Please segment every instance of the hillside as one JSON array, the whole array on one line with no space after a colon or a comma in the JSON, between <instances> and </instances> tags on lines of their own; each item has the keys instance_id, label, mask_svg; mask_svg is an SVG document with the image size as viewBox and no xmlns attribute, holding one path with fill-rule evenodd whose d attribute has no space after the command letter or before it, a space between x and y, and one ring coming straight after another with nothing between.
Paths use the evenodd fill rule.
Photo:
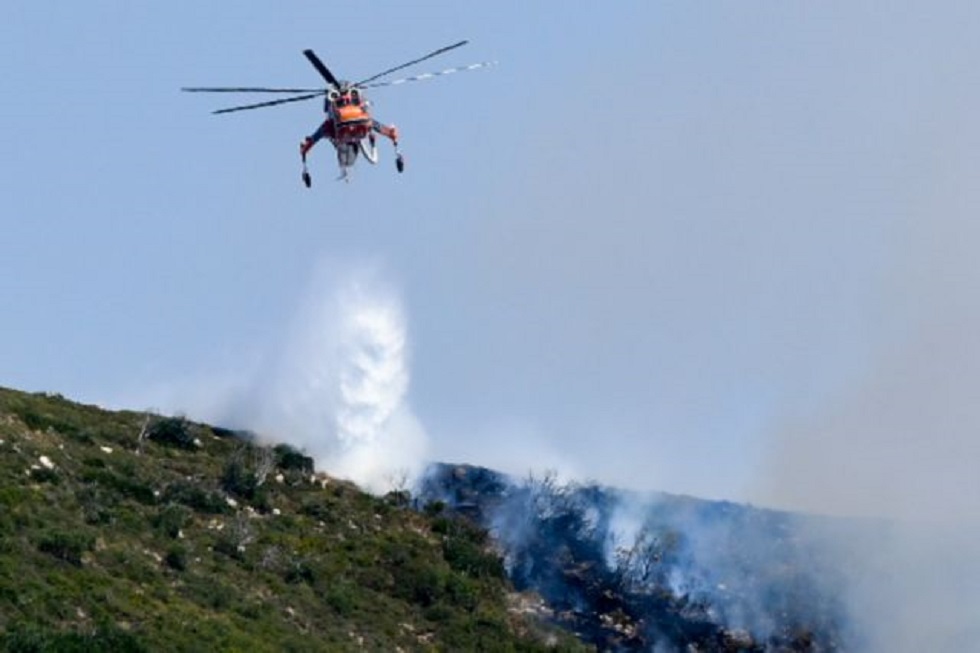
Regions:
<instances>
[{"instance_id":1,"label":"hillside","mask_svg":"<svg viewBox=\"0 0 980 653\"><path fill-rule=\"evenodd\" d=\"M315 471L312 459L287 446L261 446L247 435L184 420L133 412L112 412L73 403L61 397L0 389L0 633L0 651L217 651L468 650L513 651L581 650L573 639L523 614L518 608L527 601L510 589L501 559L492 551L486 532L467 521L432 511L412 511L406 492L378 498Z\"/></svg>"},{"instance_id":2,"label":"hillside","mask_svg":"<svg viewBox=\"0 0 980 653\"><path fill-rule=\"evenodd\" d=\"M660 493L631 493L593 484L561 483L552 475L516 479L487 469L465 465L433 465L420 491L421 501L467 517L491 530L502 553L509 577L518 589L529 590L544 599L541 608L556 622L602 650L627 651L769 652L862 650L848 630L847 611L842 599L842 573L837 560L827 557L823 542L851 537L869 526L863 523L801 515Z\"/></svg>"}]
</instances>

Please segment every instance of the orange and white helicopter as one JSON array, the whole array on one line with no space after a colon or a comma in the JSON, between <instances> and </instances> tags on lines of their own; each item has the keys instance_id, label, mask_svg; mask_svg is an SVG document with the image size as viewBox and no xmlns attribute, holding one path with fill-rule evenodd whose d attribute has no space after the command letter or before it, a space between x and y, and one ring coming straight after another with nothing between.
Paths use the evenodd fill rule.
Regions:
<instances>
[{"instance_id":1,"label":"orange and white helicopter","mask_svg":"<svg viewBox=\"0 0 980 653\"><path fill-rule=\"evenodd\" d=\"M379 133L389 138L394 146L396 167L399 173L404 170L404 158L398 147L398 129L393 125L383 125L372 117L369 110L371 105L364 92L368 88L398 85L407 82L418 81L465 70L471 70L493 65L494 62L483 62L394 80L382 81L385 76L462 46L469 42L464 40L434 51L424 56L386 70L354 83L338 80L310 48L302 52L327 83L327 87L320 89L252 87L187 87L180 89L187 92L288 94L294 96L274 100L216 110L214 115L266 107L323 97L326 119L318 129L300 144L300 152L303 164L302 178L305 185L310 188L311 180L306 163L306 157L310 148L323 137L328 138L335 148L341 173L339 179L349 180L349 170L355 163L359 152L372 164L379 161L375 135Z\"/></svg>"}]
</instances>

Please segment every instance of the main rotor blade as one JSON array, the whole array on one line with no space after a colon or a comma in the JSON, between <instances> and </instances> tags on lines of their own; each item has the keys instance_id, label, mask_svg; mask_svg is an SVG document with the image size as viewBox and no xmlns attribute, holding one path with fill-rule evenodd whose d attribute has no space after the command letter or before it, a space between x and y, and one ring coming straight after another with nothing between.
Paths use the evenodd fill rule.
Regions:
<instances>
[{"instance_id":1,"label":"main rotor blade","mask_svg":"<svg viewBox=\"0 0 980 653\"><path fill-rule=\"evenodd\" d=\"M358 87L397 71L416 64L438 55L449 51L467 44L469 40L464 40L459 42L439 49L419 58L384 71L361 81L356 84Z\"/></svg>"},{"instance_id":2,"label":"main rotor blade","mask_svg":"<svg viewBox=\"0 0 980 653\"><path fill-rule=\"evenodd\" d=\"M311 49L307 49L302 52L310 62L327 82L334 87L339 88L340 84L336 78Z\"/></svg>"},{"instance_id":3,"label":"main rotor blade","mask_svg":"<svg viewBox=\"0 0 980 653\"><path fill-rule=\"evenodd\" d=\"M379 87L399 85L403 83L428 80L438 76L487 67L495 65L497 62L491 61L472 64L467 66L456 67L440 71L427 73L422 74L410 77L387 81L364 84L357 85L363 88L375 88Z\"/></svg>"},{"instance_id":4,"label":"main rotor blade","mask_svg":"<svg viewBox=\"0 0 980 653\"><path fill-rule=\"evenodd\" d=\"M312 93L321 91L324 89L294 89L278 88L256 87L183 87L180 91L189 92L210 92L223 93L240 92L247 93L251 92L260 93Z\"/></svg>"},{"instance_id":5,"label":"main rotor blade","mask_svg":"<svg viewBox=\"0 0 980 653\"><path fill-rule=\"evenodd\" d=\"M278 105L293 102L302 101L325 95L327 91L318 91L318 92L302 96L264 102L227 108L218 110L211 112L214 114L220 114L253 109Z\"/></svg>"}]
</instances>

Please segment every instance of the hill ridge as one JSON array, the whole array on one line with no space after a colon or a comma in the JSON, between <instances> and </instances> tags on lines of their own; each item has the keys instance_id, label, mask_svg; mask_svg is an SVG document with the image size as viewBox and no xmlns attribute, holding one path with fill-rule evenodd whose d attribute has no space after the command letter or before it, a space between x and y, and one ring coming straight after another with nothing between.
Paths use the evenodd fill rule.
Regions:
<instances>
[{"instance_id":1,"label":"hill ridge","mask_svg":"<svg viewBox=\"0 0 980 653\"><path fill-rule=\"evenodd\" d=\"M413 510L404 491L376 497L315 470L312 459L288 445L264 446L250 435L177 418L77 404L57 395L0 388L0 633L2 651L194 651L479 650L512 651L582 650L575 639L523 613L484 530L451 516Z\"/></svg>"}]
</instances>

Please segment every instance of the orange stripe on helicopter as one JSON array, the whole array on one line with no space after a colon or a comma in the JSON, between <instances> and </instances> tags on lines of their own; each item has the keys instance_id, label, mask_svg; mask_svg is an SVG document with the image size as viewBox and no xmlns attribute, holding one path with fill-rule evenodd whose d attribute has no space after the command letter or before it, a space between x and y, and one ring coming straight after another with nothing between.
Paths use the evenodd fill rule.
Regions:
<instances>
[{"instance_id":1,"label":"orange stripe on helicopter","mask_svg":"<svg viewBox=\"0 0 980 653\"><path fill-rule=\"evenodd\" d=\"M349 105L335 108L336 122L340 125L359 122L366 122L371 120L370 116L362 106Z\"/></svg>"}]
</instances>

